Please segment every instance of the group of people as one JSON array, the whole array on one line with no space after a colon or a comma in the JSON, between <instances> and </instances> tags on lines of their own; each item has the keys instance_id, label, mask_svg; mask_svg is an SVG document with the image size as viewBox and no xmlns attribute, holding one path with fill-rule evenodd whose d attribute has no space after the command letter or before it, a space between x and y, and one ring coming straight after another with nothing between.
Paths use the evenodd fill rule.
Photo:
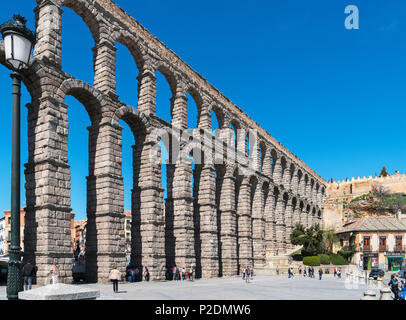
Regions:
<instances>
[{"instance_id":1,"label":"group of people","mask_svg":"<svg viewBox=\"0 0 406 320\"><path fill-rule=\"evenodd\" d=\"M313 266L309 266L306 270L306 267L302 267L302 265L301 264L298 268L298 272L300 276L301 275L303 270L303 275L304 277L309 276L307 277L314 278L315 276L315 271ZM321 280L324 273L325 273L329 275L329 269L327 269L323 272L322 268L319 268L318 272L319 276L319 280ZM335 266L334 271L334 277L342 278L341 277L341 269L337 269ZM292 267L288 267L288 278L293 278L294 276L294 272ZM278 265L276 269L277 275L279 275L279 269Z\"/></svg>"},{"instance_id":2,"label":"group of people","mask_svg":"<svg viewBox=\"0 0 406 320\"><path fill-rule=\"evenodd\" d=\"M131 265L127 267L126 272L126 278L128 281L129 282L141 281L142 280L141 278L140 269ZM148 282L150 278L150 276L149 271L147 266L145 266L144 269L143 274L144 280Z\"/></svg>"},{"instance_id":3,"label":"group of people","mask_svg":"<svg viewBox=\"0 0 406 320\"><path fill-rule=\"evenodd\" d=\"M37 272L37 268L29 259L23 266L21 270L23 279L24 286L24 290L31 290L32 288L33 279L35 276ZM58 279L59 273L57 266L55 264L50 267L47 283L54 284L58 283Z\"/></svg>"},{"instance_id":4,"label":"group of people","mask_svg":"<svg viewBox=\"0 0 406 320\"><path fill-rule=\"evenodd\" d=\"M337 276L340 280L341 278L341 268L337 269L335 266L334 271L334 277L335 277Z\"/></svg>"},{"instance_id":5,"label":"group of people","mask_svg":"<svg viewBox=\"0 0 406 320\"><path fill-rule=\"evenodd\" d=\"M248 267L242 269L242 280L244 280L248 283L249 283L253 276L253 270Z\"/></svg>"},{"instance_id":6,"label":"group of people","mask_svg":"<svg viewBox=\"0 0 406 320\"><path fill-rule=\"evenodd\" d=\"M188 280L193 281L194 272L193 267L191 267L186 270L186 268L184 267L180 268L176 265L171 268L167 268L166 276L166 280L173 280L177 281L184 280Z\"/></svg>"}]
</instances>

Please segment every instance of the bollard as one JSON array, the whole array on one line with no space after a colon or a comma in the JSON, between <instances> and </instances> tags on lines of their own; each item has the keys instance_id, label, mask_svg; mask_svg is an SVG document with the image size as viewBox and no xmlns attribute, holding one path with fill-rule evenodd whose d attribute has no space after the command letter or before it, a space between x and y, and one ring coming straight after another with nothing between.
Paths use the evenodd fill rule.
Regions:
<instances>
[{"instance_id":1,"label":"bollard","mask_svg":"<svg viewBox=\"0 0 406 320\"><path fill-rule=\"evenodd\" d=\"M364 292L364 296L360 299L363 300L376 300L376 295L375 291L372 290L368 290Z\"/></svg>"},{"instance_id":2,"label":"bollard","mask_svg":"<svg viewBox=\"0 0 406 320\"><path fill-rule=\"evenodd\" d=\"M380 292L381 296L380 294L380 299L378 300L393 300L391 296L391 291L389 287L386 287L380 290Z\"/></svg>"}]
</instances>

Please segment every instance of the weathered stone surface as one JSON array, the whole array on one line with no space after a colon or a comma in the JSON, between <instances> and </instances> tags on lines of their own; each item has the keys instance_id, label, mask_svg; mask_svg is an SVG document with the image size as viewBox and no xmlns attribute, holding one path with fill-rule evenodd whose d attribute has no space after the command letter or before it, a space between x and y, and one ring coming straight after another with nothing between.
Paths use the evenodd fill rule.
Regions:
<instances>
[{"instance_id":1,"label":"weathered stone surface","mask_svg":"<svg viewBox=\"0 0 406 320\"><path fill-rule=\"evenodd\" d=\"M110 0L47 1L37 0L36 17L36 31L38 39L33 60L24 80L32 99L28 107L28 161L26 165L26 219L24 237L25 259L30 259L38 266L37 281L43 284L53 263L60 269L60 281L66 283L72 282L72 256L70 240L71 186L68 153L69 121L65 97L70 94L82 103L90 118L89 135L82 141L89 146L89 174L87 178L87 212L86 255L88 279L92 281L107 281L109 272L115 264L123 273L125 269L124 208L124 190L122 172L122 128L118 123L122 119L134 134L131 239L132 243L131 262L139 268L148 267L153 281L165 278L165 268L196 266L196 276L209 277L238 274L242 267L264 265L266 257L282 253L291 248L289 236L295 222L301 222L307 226L320 221L323 210L323 200L326 183L322 178L279 142L143 27ZM68 6L84 19L94 39L93 59L94 85L90 85L65 73L62 68L62 14L64 6ZM138 106L130 106L119 100L116 91L116 41L126 46L134 57L139 73L134 85L138 95ZM176 137L190 126L187 122L187 92L192 96L198 109L198 125L193 131L195 144L204 144L204 164L197 163L196 149L188 149L186 141L176 141ZM172 93L170 124L156 116L156 71L162 72L168 82ZM154 146L158 138L153 135L155 128L171 132L170 141L165 145L172 160L166 167L167 177L161 177L161 164L150 162L151 151L160 157ZM212 135L211 110L216 114L219 126L219 135ZM177 160L183 152L195 159L195 166ZM165 200L161 179L166 179L167 197ZM253 143L245 143L253 132L257 133ZM213 148L205 146L208 140L214 143ZM238 129L236 142L232 128ZM4 65L4 54L0 54L0 62ZM181 146L179 152L172 149L177 145ZM0 53L4 51L0 43Z\"/></svg>"},{"instance_id":2,"label":"weathered stone surface","mask_svg":"<svg viewBox=\"0 0 406 320\"><path fill-rule=\"evenodd\" d=\"M58 283L36 288L31 290L19 292L18 296L20 300L92 300L100 297L100 291L98 290L87 288L82 285L71 285L60 283Z\"/></svg>"}]
</instances>

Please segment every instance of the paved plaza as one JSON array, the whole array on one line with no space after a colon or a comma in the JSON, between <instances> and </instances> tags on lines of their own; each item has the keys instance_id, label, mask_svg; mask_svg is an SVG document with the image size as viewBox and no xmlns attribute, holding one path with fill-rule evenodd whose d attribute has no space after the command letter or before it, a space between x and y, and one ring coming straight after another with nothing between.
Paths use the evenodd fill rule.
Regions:
<instances>
[{"instance_id":1,"label":"paved plaza","mask_svg":"<svg viewBox=\"0 0 406 320\"><path fill-rule=\"evenodd\" d=\"M146 282L128 283L124 282L119 284L119 293L113 293L112 284L79 284L77 285L100 289L100 300L358 300L363 296L363 292L369 288L365 285L359 285L357 289L349 289L345 284L345 278L339 279L330 274L328 275L323 275L323 279L319 280L317 274L315 278L310 278L297 275L292 279L288 279L287 275L271 276L255 276L251 283L247 283L239 277L230 277L205 279L201 279L193 281L178 281ZM6 299L6 286L0 286L0 299Z\"/></svg>"}]
</instances>

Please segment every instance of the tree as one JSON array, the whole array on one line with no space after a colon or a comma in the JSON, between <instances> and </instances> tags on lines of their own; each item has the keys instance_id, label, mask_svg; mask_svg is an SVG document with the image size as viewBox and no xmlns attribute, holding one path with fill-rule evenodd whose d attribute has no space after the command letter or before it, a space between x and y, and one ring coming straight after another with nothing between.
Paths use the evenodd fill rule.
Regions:
<instances>
[{"instance_id":1,"label":"tree","mask_svg":"<svg viewBox=\"0 0 406 320\"><path fill-rule=\"evenodd\" d=\"M380 176L380 177L384 177L388 176L388 174L386 170L386 168L384 165L381 171Z\"/></svg>"},{"instance_id":2,"label":"tree","mask_svg":"<svg viewBox=\"0 0 406 320\"><path fill-rule=\"evenodd\" d=\"M382 200L386 199L389 195L389 189L385 187L384 186L379 184L380 185L373 185L372 188L372 195L382 201Z\"/></svg>"},{"instance_id":3,"label":"tree","mask_svg":"<svg viewBox=\"0 0 406 320\"><path fill-rule=\"evenodd\" d=\"M297 224L291 234L290 239L292 244L299 245L303 245L301 252L303 256L310 256L319 254L324 252L323 243L323 232L320 228L319 224L314 224L316 225L306 228L301 224Z\"/></svg>"},{"instance_id":4,"label":"tree","mask_svg":"<svg viewBox=\"0 0 406 320\"><path fill-rule=\"evenodd\" d=\"M323 231L323 236L324 246L326 250L326 251L331 253L333 250L333 245L339 243L339 239L334 230L332 229L330 229L328 230Z\"/></svg>"}]
</instances>

